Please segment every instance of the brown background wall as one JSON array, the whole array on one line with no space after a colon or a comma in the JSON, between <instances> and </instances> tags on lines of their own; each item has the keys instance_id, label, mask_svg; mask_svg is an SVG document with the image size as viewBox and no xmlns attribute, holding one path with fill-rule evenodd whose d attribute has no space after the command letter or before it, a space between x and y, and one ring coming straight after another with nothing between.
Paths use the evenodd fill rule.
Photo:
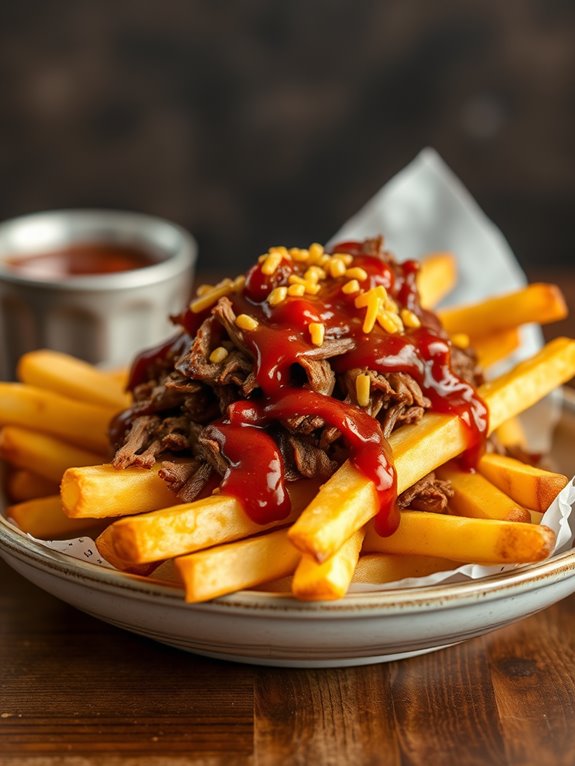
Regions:
<instances>
[{"instance_id":1,"label":"brown background wall","mask_svg":"<svg viewBox=\"0 0 575 766\"><path fill-rule=\"evenodd\" d=\"M138 209L166 216L187 226L199 239L204 262L217 269L244 265L271 243L301 244L326 239L425 144L438 150L505 233L523 264L573 265L575 248L575 3L568 0L478 0L371 2L364 0L251 0L236 2L188 0L18 0L0 5L0 219L40 209L70 206L104 206Z\"/></svg>"}]
</instances>

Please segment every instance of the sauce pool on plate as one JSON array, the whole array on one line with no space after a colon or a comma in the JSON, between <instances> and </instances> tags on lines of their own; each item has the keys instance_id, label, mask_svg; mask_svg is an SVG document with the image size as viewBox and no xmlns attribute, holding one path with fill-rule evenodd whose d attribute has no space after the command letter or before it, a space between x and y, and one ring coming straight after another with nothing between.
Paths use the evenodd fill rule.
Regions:
<instances>
[{"instance_id":1,"label":"sauce pool on plate","mask_svg":"<svg viewBox=\"0 0 575 766\"><path fill-rule=\"evenodd\" d=\"M136 247L112 243L80 243L42 252L9 257L3 264L17 275L33 279L58 280L69 277L111 274L139 269L151 265L155 262L153 256Z\"/></svg>"}]
</instances>

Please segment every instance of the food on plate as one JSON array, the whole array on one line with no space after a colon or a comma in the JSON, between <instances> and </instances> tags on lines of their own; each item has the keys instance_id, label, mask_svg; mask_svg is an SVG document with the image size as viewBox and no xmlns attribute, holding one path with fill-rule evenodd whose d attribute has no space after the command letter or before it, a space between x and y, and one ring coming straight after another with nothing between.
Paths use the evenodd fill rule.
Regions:
<instances>
[{"instance_id":1,"label":"food on plate","mask_svg":"<svg viewBox=\"0 0 575 766\"><path fill-rule=\"evenodd\" d=\"M514 494L518 474L487 459L501 446L495 436L522 411L575 375L575 341L560 338L499 377L486 382L483 370L517 348L521 323L563 319L566 306L556 286L536 285L471 306L433 312L430 307L454 285L454 258L441 253L423 261L399 263L379 239L342 243L327 251L317 243L306 249L271 247L245 276L198 288L196 299L174 321L180 331L168 342L138 356L127 379L133 401L126 409L118 396L119 374L101 373L48 352L31 352L19 365L25 383L0 386L0 421L7 431L27 428L90 452L74 465L62 460L61 504L67 516L79 523L95 519L106 525L97 540L101 555L120 570L145 575L173 559L189 601L197 602L289 576L293 595L306 600L342 598L355 576L374 577L378 583L448 568L452 562L519 563L539 561L553 552L554 532L538 523L544 501L555 496L564 478L544 471L530 473L530 489L518 499ZM102 463L102 431L108 421L114 450L110 463ZM17 466L40 472L33 462L15 461L5 449L1 454ZM70 384L65 371L77 369L77 382ZM14 401L18 415L7 415Z\"/></svg>"},{"instance_id":2,"label":"food on plate","mask_svg":"<svg viewBox=\"0 0 575 766\"><path fill-rule=\"evenodd\" d=\"M30 534L41 539L60 538L72 537L80 534L84 534L88 531L93 531L96 527L94 520L79 520L70 518L64 513L59 495L36 498L10 505L7 509L7 515L16 522L18 526Z\"/></svg>"},{"instance_id":3,"label":"food on plate","mask_svg":"<svg viewBox=\"0 0 575 766\"><path fill-rule=\"evenodd\" d=\"M130 398L125 389L125 381L122 374L115 375L96 368L92 365L63 353L50 350L39 350L22 356L18 364L17 373L19 379L22 383L62 394L72 399L99 405L117 410L130 405Z\"/></svg>"},{"instance_id":4,"label":"food on plate","mask_svg":"<svg viewBox=\"0 0 575 766\"><path fill-rule=\"evenodd\" d=\"M568 478L564 475L539 468L516 459L507 455L491 453L483 455L478 464L478 470L491 482L515 501L525 507L540 512L544 512L556 496L568 484Z\"/></svg>"},{"instance_id":5,"label":"food on plate","mask_svg":"<svg viewBox=\"0 0 575 766\"><path fill-rule=\"evenodd\" d=\"M443 298L447 296L455 286L457 281L457 267L455 255L449 252L438 252L427 255L420 265L417 277L417 285L421 306L431 310L439 304Z\"/></svg>"},{"instance_id":6,"label":"food on plate","mask_svg":"<svg viewBox=\"0 0 575 766\"><path fill-rule=\"evenodd\" d=\"M106 455L109 449L108 432L109 421L117 411L117 407L107 406L74 400L65 395L46 389L24 384L0 382L0 423L36 430L61 438L79 447L97 452L102 456Z\"/></svg>"},{"instance_id":7,"label":"food on plate","mask_svg":"<svg viewBox=\"0 0 575 766\"><path fill-rule=\"evenodd\" d=\"M475 518L486 518L522 522L530 522L530 515L528 510L489 481L481 473L462 470L455 462L451 462L437 468L437 474L439 478L449 482L453 491L450 501L450 507L457 515Z\"/></svg>"},{"instance_id":8,"label":"food on plate","mask_svg":"<svg viewBox=\"0 0 575 766\"><path fill-rule=\"evenodd\" d=\"M101 454L80 448L64 440L39 431L9 425L5 425L0 432L0 457L12 465L29 471L51 482L59 483L66 469L76 466L94 465L102 460ZM39 423L38 428L43 427Z\"/></svg>"},{"instance_id":9,"label":"food on plate","mask_svg":"<svg viewBox=\"0 0 575 766\"><path fill-rule=\"evenodd\" d=\"M542 560L551 552L554 541L554 532L544 525L509 521L477 519L416 511L402 512L401 524L395 534L385 537L378 534L372 524L368 528L363 548L369 553L382 552L399 554L434 555L459 561L488 564L494 563L533 562Z\"/></svg>"},{"instance_id":10,"label":"food on plate","mask_svg":"<svg viewBox=\"0 0 575 766\"><path fill-rule=\"evenodd\" d=\"M560 290L556 285L537 283L515 292L499 296L471 305L446 309L440 312L441 323L448 333L463 333L471 338L489 335L532 322L544 323L557 321L567 316L567 308Z\"/></svg>"},{"instance_id":11,"label":"food on plate","mask_svg":"<svg viewBox=\"0 0 575 766\"><path fill-rule=\"evenodd\" d=\"M15 502L21 502L37 498L41 498L58 494L58 482L65 468L60 473L58 478L53 481L49 480L30 470L14 468L7 476L6 485L6 490L9 498Z\"/></svg>"}]
</instances>

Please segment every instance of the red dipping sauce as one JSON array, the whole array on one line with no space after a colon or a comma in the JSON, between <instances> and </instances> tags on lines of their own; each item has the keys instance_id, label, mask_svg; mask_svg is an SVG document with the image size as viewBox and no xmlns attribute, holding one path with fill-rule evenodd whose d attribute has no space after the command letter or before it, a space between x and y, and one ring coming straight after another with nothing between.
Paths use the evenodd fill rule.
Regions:
<instances>
[{"instance_id":1,"label":"red dipping sauce","mask_svg":"<svg viewBox=\"0 0 575 766\"><path fill-rule=\"evenodd\" d=\"M139 269L151 265L155 262L149 253L132 246L110 243L79 243L40 253L8 258L2 263L20 276L44 280L59 280L71 277L111 274Z\"/></svg>"}]
</instances>

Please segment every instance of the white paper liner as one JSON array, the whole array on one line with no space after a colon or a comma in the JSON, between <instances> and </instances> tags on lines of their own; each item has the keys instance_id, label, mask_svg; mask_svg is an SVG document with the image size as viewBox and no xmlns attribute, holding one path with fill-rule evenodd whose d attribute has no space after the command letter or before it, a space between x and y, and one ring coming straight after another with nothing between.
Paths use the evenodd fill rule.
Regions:
<instances>
[{"instance_id":1,"label":"white paper liner","mask_svg":"<svg viewBox=\"0 0 575 766\"><path fill-rule=\"evenodd\" d=\"M503 235L481 210L475 201L433 149L424 150L403 170L386 184L363 208L340 229L330 242L384 235L387 247L401 260L420 259L429 252L449 250L456 254L459 274L458 285L445 303L456 304L480 300L494 294L508 292L525 285L526 279ZM440 582L482 578L522 566L486 566L467 564L454 570L378 585L352 584L352 592L384 590L399 587L417 587ZM570 516L575 500L575 487L572 479L546 512L541 522L554 530L557 536L556 545L552 555L568 549L573 544L575 521ZM538 452L547 452L559 408L553 397L549 397L530 410L526 420L531 449ZM114 568L99 555L94 541L87 536L63 541L36 541L42 545L80 560L87 561L109 568ZM541 345L541 334L538 328L528 327L523 331L522 346L512 361L532 355Z\"/></svg>"}]
</instances>

